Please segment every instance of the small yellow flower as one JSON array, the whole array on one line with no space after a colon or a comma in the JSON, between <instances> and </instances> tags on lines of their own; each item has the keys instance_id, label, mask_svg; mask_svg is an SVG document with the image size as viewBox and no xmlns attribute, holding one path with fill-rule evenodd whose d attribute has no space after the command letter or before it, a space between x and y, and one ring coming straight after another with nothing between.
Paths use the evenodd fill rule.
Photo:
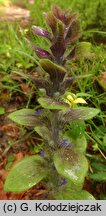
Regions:
<instances>
[{"instance_id":1,"label":"small yellow flower","mask_svg":"<svg viewBox=\"0 0 106 216\"><path fill-rule=\"evenodd\" d=\"M83 104L87 104L87 103L84 99L79 97L78 99L77 96L75 94L67 92L66 94L65 92L64 98L63 98L65 102L69 104L71 108L72 107L76 107L76 106L78 103Z\"/></svg>"}]
</instances>

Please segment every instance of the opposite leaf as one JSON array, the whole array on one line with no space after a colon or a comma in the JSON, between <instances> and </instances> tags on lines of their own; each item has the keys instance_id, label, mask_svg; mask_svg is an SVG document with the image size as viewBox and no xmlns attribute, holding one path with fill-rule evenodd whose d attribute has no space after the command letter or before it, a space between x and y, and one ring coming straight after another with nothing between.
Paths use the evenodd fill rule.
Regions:
<instances>
[{"instance_id":1,"label":"opposite leaf","mask_svg":"<svg viewBox=\"0 0 106 216\"><path fill-rule=\"evenodd\" d=\"M60 59L63 55L66 49L66 46L64 38L64 26L62 22L58 20L57 23L57 34L51 47L50 48L53 54L56 58L56 59Z\"/></svg>"},{"instance_id":2,"label":"opposite leaf","mask_svg":"<svg viewBox=\"0 0 106 216\"><path fill-rule=\"evenodd\" d=\"M9 118L15 122L21 125L30 126L34 126L39 123L40 123L40 118L39 120L38 116L35 115L35 111L31 109L23 109L16 111L8 115Z\"/></svg>"},{"instance_id":3,"label":"opposite leaf","mask_svg":"<svg viewBox=\"0 0 106 216\"><path fill-rule=\"evenodd\" d=\"M67 71L62 67L58 65L47 59L42 59L41 61L40 59L40 64L42 67L50 76L51 81L54 81L59 82L60 80L60 83L63 79Z\"/></svg>"},{"instance_id":4,"label":"opposite leaf","mask_svg":"<svg viewBox=\"0 0 106 216\"><path fill-rule=\"evenodd\" d=\"M87 160L84 155L77 150L72 147L72 148L67 147L65 150L58 150L54 155L54 163L57 170L59 174L63 176L67 179L68 179L76 185L82 187L84 182L84 179L88 169L88 165Z\"/></svg>"},{"instance_id":5,"label":"opposite leaf","mask_svg":"<svg viewBox=\"0 0 106 216\"><path fill-rule=\"evenodd\" d=\"M56 109L63 110L68 109L69 106L65 103L57 101L51 98L47 97L42 97L38 99L39 104L40 103L43 108L48 109Z\"/></svg>"},{"instance_id":6,"label":"opposite leaf","mask_svg":"<svg viewBox=\"0 0 106 216\"><path fill-rule=\"evenodd\" d=\"M62 112L60 112L61 121L62 119L64 122L68 122L74 120L86 120L91 119L95 116L100 112L100 110L95 108L81 107L77 108L70 108L69 110Z\"/></svg>"},{"instance_id":7,"label":"opposite leaf","mask_svg":"<svg viewBox=\"0 0 106 216\"><path fill-rule=\"evenodd\" d=\"M50 141L52 137L51 136L50 131L46 126L42 125L41 126L37 126L33 129L44 139Z\"/></svg>"},{"instance_id":8,"label":"opposite leaf","mask_svg":"<svg viewBox=\"0 0 106 216\"><path fill-rule=\"evenodd\" d=\"M31 156L27 157L22 160L17 164L13 167L13 168L9 173L5 182L4 186L4 190L7 192L21 192L27 190L36 184L40 181L45 177L47 173L44 167L45 161L44 159L37 155L38 156Z\"/></svg>"}]
</instances>

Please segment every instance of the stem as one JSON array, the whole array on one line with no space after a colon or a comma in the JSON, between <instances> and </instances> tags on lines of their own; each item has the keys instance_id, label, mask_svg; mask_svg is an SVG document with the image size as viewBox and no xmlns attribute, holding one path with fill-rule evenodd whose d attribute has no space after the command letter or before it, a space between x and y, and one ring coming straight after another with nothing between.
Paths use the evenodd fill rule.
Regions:
<instances>
[{"instance_id":1,"label":"stem","mask_svg":"<svg viewBox=\"0 0 106 216\"><path fill-rule=\"evenodd\" d=\"M55 146L56 145L57 146L58 145L59 135L58 122L58 111L54 111L53 114L53 119L51 120L52 128L52 138Z\"/></svg>"}]
</instances>

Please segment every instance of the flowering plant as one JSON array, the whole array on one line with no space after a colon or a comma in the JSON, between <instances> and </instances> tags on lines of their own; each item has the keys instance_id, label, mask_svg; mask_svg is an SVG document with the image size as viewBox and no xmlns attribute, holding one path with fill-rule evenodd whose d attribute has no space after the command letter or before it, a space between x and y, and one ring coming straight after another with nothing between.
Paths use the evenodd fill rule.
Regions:
<instances>
[{"instance_id":1,"label":"flowering plant","mask_svg":"<svg viewBox=\"0 0 106 216\"><path fill-rule=\"evenodd\" d=\"M84 132L85 129L84 120L90 119L99 113L99 109L91 108L76 105L79 103L87 104L85 100L81 98L77 98L77 96L69 91L75 79L69 74L65 63L76 57L79 47L82 49L82 47L85 43L78 45L75 44L76 40L80 37L80 27L79 22L77 19L77 14L75 13L68 15L71 9L63 11L55 5L50 12L45 15L47 24L52 31L47 31L47 30L37 26L33 26L32 29L33 34L48 39L50 44L50 50L44 50L31 42L31 44L40 60L39 63L44 72L39 79L26 74L25 76L34 82L40 93L37 100L41 107L37 112L33 109L22 109L14 112L9 115L10 119L21 125L32 127L42 138L42 144L38 154L26 157L13 167L9 173L5 182L4 189L5 191L20 192L28 189L35 185L40 181L44 181L48 188L48 193L51 193L54 199L73 199L94 199L93 196L83 189L84 180L88 169L88 163L85 154L87 144ZM71 51L66 50L70 44ZM69 129L66 128L69 123L70 125Z\"/></svg>"}]
</instances>

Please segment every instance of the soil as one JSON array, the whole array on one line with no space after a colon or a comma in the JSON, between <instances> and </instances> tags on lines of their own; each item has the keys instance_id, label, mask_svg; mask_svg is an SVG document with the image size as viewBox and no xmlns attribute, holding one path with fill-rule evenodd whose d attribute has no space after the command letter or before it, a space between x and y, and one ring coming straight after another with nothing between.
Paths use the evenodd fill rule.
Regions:
<instances>
[{"instance_id":1,"label":"soil","mask_svg":"<svg viewBox=\"0 0 106 216\"><path fill-rule=\"evenodd\" d=\"M7 118L8 114L18 109L23 107L26 103L26 94L22 95L19 94L15 92L10 98L10 96L9 92L7 90L3 90L0 95L0 106L3 106L5 109L5 114L0 116L0 170L0 200L48 200L52 199L49 194L47 189L45 185L41 182L29 190L25 192L19 193L8 193L4 192L3 187L4 182L9 171L14 164L15 164L24 157L33 154L30 149L31 144L32 145L36 145L38 141L39 137L34 133L30 136L30 132L31 132L29 128L25 128L23 133L17 125L13 123ZM31 19L30 18L30 14L28 10L24 8L20 8L19 6L7 6L9 7L0 6L0 21L3 22L19 22L22 27L24 27L28 25ZM85 184L84 185L84 189L85 189L90 192L98 199L101 190L105 191L106 189L106 185L97 183L95 187L94 183L88 178L90 177L86 176ZM14 157L13 164L8 168L10 169L6 169L7 160L9 155L13 155ZM28 91L24 88L23 87L24 91Z\"/></svg>"}]
</instances>

